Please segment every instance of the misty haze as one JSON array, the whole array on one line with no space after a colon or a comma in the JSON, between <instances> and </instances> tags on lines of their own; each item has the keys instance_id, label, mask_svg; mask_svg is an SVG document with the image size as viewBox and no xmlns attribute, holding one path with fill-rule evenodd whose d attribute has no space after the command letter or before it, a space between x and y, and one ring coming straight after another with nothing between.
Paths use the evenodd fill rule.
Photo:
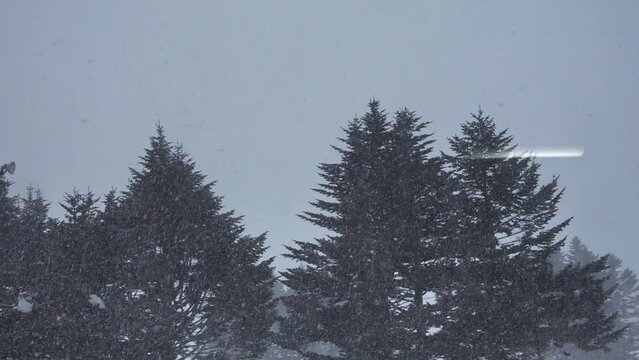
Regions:
<instances>
[{"instance_id":1,"label":"misty haze","mask_svg":"<svg viewBox=\"0 0 639 360\"><path fill-rule=\"evenodd\" d=\"M427 2L195 1L24 2L11 0L0 3L0 351L0 359L296 359L578 359L639 359L639 248L634 229L639 209L638 124L634 106L639 103L638 3L633 1L500 2L492 1Z\"/></svg>"}]
</instances>

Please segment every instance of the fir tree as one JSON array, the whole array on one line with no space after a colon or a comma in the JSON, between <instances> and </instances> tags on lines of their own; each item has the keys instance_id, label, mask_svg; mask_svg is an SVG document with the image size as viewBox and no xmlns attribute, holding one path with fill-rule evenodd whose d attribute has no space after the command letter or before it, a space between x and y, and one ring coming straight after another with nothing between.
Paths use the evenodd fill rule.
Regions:
<instances>
[{"instance_id":1,"label":"fir tree","mask_svg":"<svg viewBox=\"0 0 639 360\"><path fill-rule=\"evenodd\" d=\"M401 324L399 328L405 333L399 337L404 341L393 354L403 359L421 359L434 354L436 338L432 336L434 329L438 329L441 321L436 314L435 300L435 291L441 281L442 272L438 262L445 242L443 231L448 212L447 203L450 190L447 177L443 170L441 158L432 156L432 134L423 133L428 124L420 121L414 112L405 109L396 113L392 126L389 150L391 159L387 164L387 168L392 177L391 195L386 206L390 208L390 220L389 227L392 232L392 258L396 259L395 280L400 292L394 304L394 311L398 316Z\"/></svg>"},{"instance_id":2,"label":"fir tree","mask_svg":"<svg viewBox=\"0 0 639 360\"><path fill-rule=\"evenodd\" d=\"M17 267L15 255L17 251L16 233L16 228L18 216L18 198L9 196L9 188L11 184L3 175L0 175L0 278L0 283L3 284L0 288L0 317L3 319L11 313L13 305L16 301L19 290L15 285L17 276ZM2 321L4 325L8 321Z\"/></svg>"},{"instance_id":3,"label":"fir tree","mask_svg":"<svg viewBox=\"0 0 639 360\"><path fill-rule=\"evenodd\" d=\"M48 339L48 318L40 305L44 303L48 289L52 286L49 268L51 251L50 234L52 222L48 215L49 204L45 201L39 189L29 186L26 192L26 197L22 198L16 230L16 237L18 246L15 254L18 265L18 276L16 283L20 290L21 297L33 305L31 313L22 315L14 327L14 335L26 330L23 338L18 340L24 357L38 358L46 354Z\"/></svg>"},{"instance_id":4,"label":"fir tree","mask_svg":"<svg viewBox=\"0 0 639 360\"><path fill-rule=\"evenodd\" d=\"M105 309L110 305L103 300L105 284L100 283L100 265L102 256L98 236L98 199L90 192L83 194L75 190L65 196L65 201L61 205L65 210L65 218L53 227L51 236L53 249L50 262L51 283L46 292L44 302L39 306L49 321L48 341L49 345L48 354L55 358L78 359L95 358L108 358L109 354L105 345L110 337L105 327L109 322L109 314Z\"/></svg>"},{"instance_id":5,"label":"fir tree","mask_svg":"<svg viewBox=\"0 0 639 360\"><path fill-rule=\"evenodd\" d=\"M613 343L609 344L610 351L599 350L588 352L583 351L571 344L561 349L549 352L549 357L553 359L578 359L582 360L597 359L608 359L613 360L635 359L639 358L639 328L636 316L639 310L639 289L636 276L630 269L623 269L621 259L610 253L605 259L607 267L595 276L603 281L604 290L611 291L610 299L605 303L604 310L608 316L618 314L617 321L617 327L626 329L622 337ZM564 266L572 266L580 268L602 259L589 249L579 238L575 237L571 240L567 253L564 257Z\"/></svg>"},{"instance_id":6,"label":"fir tree","mask_svg":"<svg viewBox=\"0 0 639 360\"><path fill-rule=\"evenodd\" d=\"M639 359L639 281L635 273L629 269L625 269L617 275L617 286L615 290L614 296L617 300L617 309L619 316L620 325L628 327L624 336L613 345L613 353L619 354L615 359Z\"/></svg>"},{"instance_id":7,"label":"fir tree","mask_svg":"<svg viewBox=\"0 0 639 360\"><path fill-rule=\"evenodd\" d=\"M296 241L296 247L289 247L287 256L303 263L303 267L288 269L284 274L284 283L295 292L283 299L290 315L282 320L283 346L297 350L310 358L322 358L337 353L351 359L409 358L427 351L425 330L429 325L429 310L421 300L432 284L432 279L424 266L425 260L433 256L427 242L437 236L435 201L436 186L431 185L440 174L437 162L427 160L431 142L428 135L420 134L425 125L409 110L399 111L391 125L376 101L371 101L367 114L350 122L343 140L345 148L335 148L341 155L341 162L320 165L321 175L325 182L316 191L327 199L319 199L312 203L319 211L302 213L302 218L326 229L331 234L314 242ZM317 346L325 348L318 354Z\"/></svg>"},{"instance_id":8,"label":"fir tree","mask_svg":"<svg viewBox=\"0 0 639 360\"><path fill-rule=\"evenodd\" d=\"M568 267L554 274L549 258L561 247L564 240L555 238L568 225L569 219L549 226L556 213L563 191L559 189L556 176L547 184L539 184L538 164L530 158L520 158L503 155L515 149L510 135L505 131L498 131L493 119L480 112L462 126L462 133L450 140L453 155L445 155L456 187L452 198L458 210L450 221L449 238L446 257L449 265L449 286L443 288L438 304L447 315L447 321L438 335L446 339L441 342L445 344L444 356L452 358L508 358L520 356L539 357L553 343L574 343L587 350L602 348L619 335L613 328L614 316L603 316L603 305L609 295L595 275L606 267L600 261L583 268Z\"/></svg>"},{"instance_id":9,"label":"fir tree","mask_svg":"<svg viewBox=\"0 0 639 360\"><path fill-rule=\"evenodd\" d=\"M566 264L572 264L580 266L589 264L597 260L599 257L593 252L583 243L579 237L573 237L569 245L568 252L565 257Z\"/></svg>"},{"instance_id":10,"label":"fir tree","mask_svg":"<svg viewBox=\"0 0 639 360\"><path fill-rule=\"evenodd\" d=\"M130 308L129 298L131 293L127 291L127 282L132 273L128 254L130 250L127 246L126 240L121 230L124 221L122 212L120 208L120 201L114 189L105 194L104 207L97 215L97 227L95 237L96 246L99 252L94 265L95 270L94 274L96 283L100 285L100 295L107 306L102 311L108 315L104 321L102 331L104 337L102 345L105 358L124 358L128 357L127 344L128 325L132 315L127 312Z\"/></svg>"},{"instance_id":11,"label":"fir tree","mask_svg":"<svg viewBox=\"0 0 639 360\"><path fill-rule=\"evenodd\" d=\"M390 192L385 181L389 125L377 102L371 102L367 113L360 119L352 120L346 132L345 149L336 148L342 156L342 163L321 165L321 175L326 182L316 191L334 201L318 200L312 204L321 212L304 212L303 218L334 233L316 242L296 242L297 248L289 247L287 256L305 263L305 267L286 270L284 283L296 292L284 301L291 315L283 323L282 329L289 343L285 346L295 348L311 358L320 358L309 349L315 342L335 343L348 358L391 358L394 341L397 337L389 298L395 298L389 243L384 229L387 218L384 196Z\"/></svg>"},{"instance_id":12,"label":"fir tree","mask_svg":"<svg viewBox=\"0 0 639 360\"><path fill-rule=\"evenodd\" d=\"M276 305L276 320L271 329L274 336L274 341L261 359L264 360L273 360L277 359L286 360L303 360L302 356L296 351L283 348L277 344L279 339L277 337L282 336L281 327L281 322L288 317L288 311L282 300L286 297L292 295L292 290L283 285L281 281L276 281L274 284L272 293L273 295L273 299Z\"/></svg>"},{"instance_id":13,"label":"fir tree","mask_svg":"<svg viewBox=\"0 0 639 360\"><path fill-rule=\"evenodd\" d=\"M47 218L47 207L38 190L27 188L27 198L19 199L8 195L9 182L0 175L0 345L0 358L35 358L41 355L39 351L43 348L42 340L46 334L41 331L42 317L35 304L40 297L40 288L45 275L43 271L43 261L47 253L44 241Z\"/></svg>"},{"instance_id":14,"label":"fir tree","mask_svg":"<svg viewBox=\"0 0 639 360\"><path fill-rule=\"evenodd\" d=\"M174 146L167 141L160 126L157 135L151 138L151 146L141 159L142 170L132 170L132 179L121 200L122 234L128 253L124 265L130 267L129 276L126 280L128 321L125 326L128 332L124 338L127 357L173 359L179 356L199 355L219 359L254 358L266 350L268 334L274 316L270 290L273 280L270 260L261 260L265 250L264 235L253 237L242 235L243 229L240 218L222 210L221 199L212 192L212 183L204 183L204 176L195 170L195 165L180 147Z\"/></svg>"}]
</instances>

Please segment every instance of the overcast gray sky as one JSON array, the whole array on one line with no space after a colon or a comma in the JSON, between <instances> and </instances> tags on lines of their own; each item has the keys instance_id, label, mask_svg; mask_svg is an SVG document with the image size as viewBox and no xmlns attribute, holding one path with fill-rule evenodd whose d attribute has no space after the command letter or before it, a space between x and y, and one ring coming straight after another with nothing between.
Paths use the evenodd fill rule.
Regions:
<instances>
[{"instance_id":1,"label":"overcast gray sky","mask_svg":"<svg viewBox=\"0 0 639 360\"><path fill-rule=\"evenodd\" d=\"M158 121L165 126L169 139L183 143L203 172L218 183L214 190L225 197L225 205L243 215L249 233L269 232L270 255L278 255L293 239L309 240L323 233L294 215L310 208L308 204L315 196L310 189L318 183L317 164L338 158L331 148L347 121L366 110L366 101L375 96L390 113L406 105L431 122L440 149L447 149L446 138L458 132L460 123L480 105L523 146L583 146L586 154L580 158L542 160L544 177L558 174L567 191L561 206L561 217L576 216L566 235L578 235L598 253L614 252L635 270L639 270L636 222L639 211L638 125L635 105L639 103L639 1L458 1L454 2L292 1L1 1L0 7L0 161L17 161L13 192L21 192L29 184L39 185L52 204L52 216L63 214L57 203L73 188L103 193L113 187L123 189ZM291 264L278 258L279 268Z\"/></svg>"}]
</instances>

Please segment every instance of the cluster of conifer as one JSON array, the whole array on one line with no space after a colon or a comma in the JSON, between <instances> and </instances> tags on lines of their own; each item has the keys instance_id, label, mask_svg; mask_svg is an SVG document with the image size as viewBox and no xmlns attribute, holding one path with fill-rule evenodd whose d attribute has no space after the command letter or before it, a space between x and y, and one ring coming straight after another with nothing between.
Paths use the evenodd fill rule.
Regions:
<instances>
[{"instance_id":1,"label":"cluster of conifer","mask_svg":"<svg viewBox=\"0 0 639 360\"><path fill-rule=\"evenodd\" d=\"M271 259L264 259L266 236L245 236L241 218L223 209L222 202L182 148L168 142L160 126L123 193L109 192L101 204L95 194L74 191L64 198L65 219L50 219L47 203L37 189L28 189L25 198L10 197L7 178L0 177L0 359L187 359L191 358L242 359L283 356L275 348L289 349L288 358L331 359L530 359L576 351L606 350L622 337L634 345L639 338L630 320L636 303L636 280L633 273L617 271L620 265L609 257L558 257L565 239L559 237L570 220L554 221L563 191L554 177L549 183L540 183L539 164L530 158L494 156L516 149L512 138L481 111L462 125L461 134L450 138L450 153L434 154L432 134L426 132L427 125L413 111L400 110L389 120L377 101L372 101L366 114L349 122L338 162L322 164L315 210L299 216L327 230L324 238L294 243L284 255L300 262L300 266L283 271L281 282L291 290L276 299L272 293L276 282ZM636 347L628 345L625 352L630 355ZM623 295L614 284L622 282Z\"/></svg>"}]
</instances>

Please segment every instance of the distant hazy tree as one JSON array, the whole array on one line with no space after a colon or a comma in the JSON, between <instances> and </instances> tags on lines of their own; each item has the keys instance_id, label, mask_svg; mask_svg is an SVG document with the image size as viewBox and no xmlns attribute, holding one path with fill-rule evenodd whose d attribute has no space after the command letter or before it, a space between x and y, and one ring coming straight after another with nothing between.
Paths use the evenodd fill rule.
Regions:
<instances>
[{"instance_id":1,"label":"distant hazy tree","mask_svg":"<svg viewBox=\"0 0 639 360\"><path fill-rule=\"evenodd\" d=\"M261 360L303 360L302 356L298 351L283 348L276 343L279 343L278 338L282 335L280 322L288 316L288 312L283 302L284 298L292 295L292 290L283 285L280 281L276 281L273 285L273 297L276 307L276 320L271 329L273 337L273 342L261 358Z\"/></svg>"},{"instance_id":2,"label":"distant hazy tree","mask_svg":"<svg viewBox=\"0 0 639 360\"><path fill-rule=\"evenodd\" d=\"M622 338L612 345L613 353L619 353L618 357L612 359L639 359L639 282L635 273L631 270L627 268L620 271L617 275L617 286L613 294L613 298L617 305L612 309L616 308L618 312L620 325L628 327Z\"/></svg>"},{"instance_id":3,"label":"distant hazy tree","mask_svg":"<svg viewBox=\"0 0 639 360\"><path fill-rule=\"evenodd\" d=\"M553 359L571 359L588 360L592 359L613 360L639 359L639 316L639 288L636 275L632 270L622 268L622 261L616 256L611 254L606 257L607 268L596 276L603 280L605 290L612 291L610 298L604 305L606 315L617 314L617 328L627 328L622 337L613 343L609 344L610 351L596 350L598 351L584 352L573 345L566 346L561 349L551 351L548 356ZM575 237L571 240L566 253L563 257L563 267L570 265L580 267L584 267L601 258L590 250L579 238Z\"/></svg>"},{"instance_id":4,"label":"distant hazy tree","mask_svg":"<svg viewBox=\"0 0 639 360\"><path fill-rule=\"evenodd\" d=\"M563 255L564 266L571 263L575 265L586 265L595 261L600 257L593 252L583 243L579 237L573 237L569 243L568 248L567 254Z\"/></svg>"}]
</instances>

